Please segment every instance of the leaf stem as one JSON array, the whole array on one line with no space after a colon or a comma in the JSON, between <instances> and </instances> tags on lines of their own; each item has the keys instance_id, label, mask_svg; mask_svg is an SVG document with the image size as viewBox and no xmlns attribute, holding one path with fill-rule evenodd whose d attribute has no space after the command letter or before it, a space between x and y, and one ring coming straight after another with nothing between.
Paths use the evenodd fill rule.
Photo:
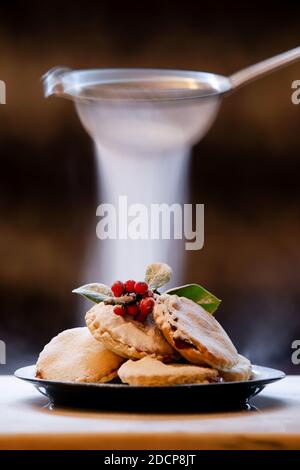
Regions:
<instances>
[{"instance_id":1,"label":"leaf stem","mask_svg":"<svg viewBox=\"0 0 300 470\"><path fill-rule=\"evenodd\" d=\"M108 298L104 300L104 304L107 305L127 304L134 302L136 299L136 295L134 294L129 294L131 295L126 295L119 297L108 297Z\"/></svg>"}]
</instances>

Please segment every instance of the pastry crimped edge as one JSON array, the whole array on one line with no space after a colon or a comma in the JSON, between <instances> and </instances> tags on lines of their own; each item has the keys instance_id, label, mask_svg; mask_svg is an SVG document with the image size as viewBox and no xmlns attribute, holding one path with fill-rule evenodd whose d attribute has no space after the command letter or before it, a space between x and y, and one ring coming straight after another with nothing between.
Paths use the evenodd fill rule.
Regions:
<instances>
[{"instance_id":1,"label":"pastry crimped edge","mask_svg":"<svg viewBox=\"0 0 300 470\"><path fill-rule=\"evenodd\" d=\"M135 361L129 360L122 365L118 370L118 374L123 383L128 383L129 385L142 386L164 386L184 384L206 384L218 381L219 377L219 372L215 369L205 368L191 364L168 364L160 363L160 361L154 360L148 356L142 360ZM149 374L143 373L143 369L150 367L157 367L162 369L161 373L153 371Z\"/></svg>"},{"instance_id":2,"label":"pastry crimped edge","mask_svg":"<svg viewBox=\"0 0 300 470\"><path fill-rule=\"evenodd\" d=\"M238 364L238 353L235 361L230 361L221 355L212 354L204 345L197 341L186 336L186 334L180 330L179 326L173 322L173 318L167 307L163 302L167 295L169 297L179 298L175 295L169 296L169 294L163 294L161 297L159 302L154 306L153 317L156 323L171 346L183 357L188 361L193 364L206 367L209 366L219 370L230 371L234 366ZM190 344L190 347L182 348L178 348L174 339L174 328L176 328L178 339L182 338L185 341ZM190 302L193 302L188 299L184 299Z\"/></svg>"},{"instance_id":3,"label":"pastry crimped edge","mask_svg":"<svg viewBox=\"0 0 300 470\"><path fill-rule=\"evenodd\" d=\"M251 379L252 373L252 366L250 361L245 357L239 354L239 361L232 369L228 370L221 370L219 371L220 375L224 380L225 382L244 381Z\"/></svg>"},{"instance_id":4,"label":"pastry crimped edge","mask_svg":"<svg viewBox=\"0 0 300 470\"><path fill-rule=\"evenodd\" d=\"M129 359L134 359L138 360L148 356L160 360L164 362L170 362L176 359L176 352L174 349L174 354L170 355L162 355L162 354L145 351L141 351L137 350L134 346L129 346L125 343L112 337L111 333L106 328L101 328L97 321L97 327L95 327L94 323L96 319L96 315L92 308L86 314L85 318L87 327L88 327L95 339L103 343L107 349L124 358Z\"/></svg>"},{"instance_id":5,"label":"pastry crimped edge","mask_svg":"<svg viewBox=\"0 0 300 470\"><path fill-rule=\"evenodd\" d=\"M76 382L85 383L106 383L111 381L118 376L118 369L111 371L110 373L105 376L100 377L99 375L87 375L80 377L77 378L71 381L68 382L73 383L78 383ZM36 370L36 377L43 380L51 381L55 382L57 380L53 379L47 379L43 370L43 369L37 367Z\"/></svg>"}]
</instances>

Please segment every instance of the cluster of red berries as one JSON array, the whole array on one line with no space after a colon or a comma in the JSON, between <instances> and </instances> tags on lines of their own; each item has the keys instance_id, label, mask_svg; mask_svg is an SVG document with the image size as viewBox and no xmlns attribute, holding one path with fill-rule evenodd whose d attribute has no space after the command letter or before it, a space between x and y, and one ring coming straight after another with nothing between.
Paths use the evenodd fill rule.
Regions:
<instances>
[{"instance_id":1,"label":"cluster of red berries","mask_svg":"<svg viewBox=\"0 0 300 470\"><path fill-rule=\"evenodd\" d=\"M120 304L115 305L113 310L116 315L123 316L126 314L132 316L135 320L143 322L146 318L152 311L155 303L153 297L153 292L148 288L148 284L145 282L136 282L133 280L129 280L124 283L120 281L116 281L111 287L111 289L115 297L120 297L124 295L131 295L134 297L133 301L125 305Z\"/></svg>"}]
</instances>

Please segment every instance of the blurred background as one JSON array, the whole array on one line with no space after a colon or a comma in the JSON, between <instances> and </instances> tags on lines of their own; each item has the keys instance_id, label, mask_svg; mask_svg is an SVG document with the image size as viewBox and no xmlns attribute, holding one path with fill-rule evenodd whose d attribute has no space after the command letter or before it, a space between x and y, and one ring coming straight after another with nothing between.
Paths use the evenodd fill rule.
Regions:
<instances>
[{"instance_id":1,"label":"blurred background","mask_svg":"<svg viewBox=\"0 0 300 470\"><path fill-rule=\"evenodd\" d=\"M0 27L0 78L7 84L7 104L0 107L0 208L0 339L7 343L7 365L0 365L0 373L10 373L17 367L34 362L38 353L46 342L61 330L80 324L83 318L80 300L70 293L72 289L82 283L90 235L95 233L96 176L93 144L79 122L71 102L57 99L44 100L40 76L54 65L64 65L72 68L105 67L154 67L192 69L228 74L255 62L299 45L299 5L279 2L247 2L217 5L213 2L172 2L154 0L150 2L98 2L90 7L88 2L6 2L1 4ZM299 179L300 163L300 108L291 103L291 82L300 78L300 62L248 86L224 100L219 117L210 132L193 150L189 182L191 203L205 203L205 247L199 252L186 252L185 281L199 282L224 300L216 316L227 330L240 350L254 362L283 369L290 373L299 373L299 368L291 363L291 342L300 338L300 295L299 291L300 257Z\"/></svg>"}]
</instances>

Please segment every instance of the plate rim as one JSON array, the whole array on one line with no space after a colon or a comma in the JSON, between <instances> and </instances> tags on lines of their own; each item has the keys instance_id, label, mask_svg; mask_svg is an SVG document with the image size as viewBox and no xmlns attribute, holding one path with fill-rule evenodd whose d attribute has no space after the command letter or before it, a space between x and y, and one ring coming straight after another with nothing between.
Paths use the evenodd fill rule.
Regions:
<instances>
[{"instance_id":1,"label":"plate rim","mask_svg":"<svg viewBox=\"0 0 300 470\"><path fill-rule=\"evenodd\" d=\"M56 381L56 380L42 379L26 374L25 371L36 367L36 363L16 369L13 375L18 379L29 382L35 385L40 384L50 386L64 386L101 388L105 387L114 388L128 388L132 389L149 388L154 389L185 388L193 388L217 386L224 385L222 386L242 385L251 384L252 386L259 385L257 386L265 385L284 379L287 375L281 370L254 364L251 367L269 371L274 374L273 376L262 378L264 377L258 378L256 377L252 379L244 381L223 382L203 384L200 383L196 384L175 384L155 386L130 385L122 383L114 383L108 382L104 383L86 382Z\"/></svg>"}]
</instances>

